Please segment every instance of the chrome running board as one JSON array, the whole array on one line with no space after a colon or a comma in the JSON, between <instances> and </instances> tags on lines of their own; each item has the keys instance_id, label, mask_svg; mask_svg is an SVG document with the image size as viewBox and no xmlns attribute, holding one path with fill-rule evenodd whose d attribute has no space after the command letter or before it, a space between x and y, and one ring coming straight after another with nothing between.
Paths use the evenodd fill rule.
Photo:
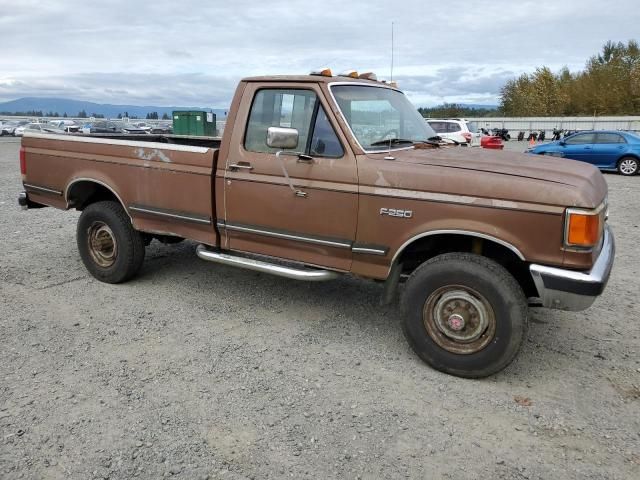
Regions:
<instances>
[{"instance_id":1,"label":"chrome running board","mask_svg":"<svg viewBox=\"0 0 640 480\"><path fill-rule=\"evenodd\" d=\"M278 264L270 263L266 261L235 255L232 253L209 250L203 244L197 246L196 252L199 258L216 263L238 267L292 279L308 281L321 281L332 280L340 276L339 272L317 269L297 268Z\"/></svg>"}]
</instances>

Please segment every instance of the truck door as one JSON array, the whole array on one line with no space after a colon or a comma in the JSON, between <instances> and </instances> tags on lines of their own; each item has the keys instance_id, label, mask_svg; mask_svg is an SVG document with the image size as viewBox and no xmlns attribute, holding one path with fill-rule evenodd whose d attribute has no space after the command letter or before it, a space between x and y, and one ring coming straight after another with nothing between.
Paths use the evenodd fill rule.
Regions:
<instances>
[{"instance_id":1,"label":"truck door","mask_svg":"<svg viewBox=\"0 0 640 480\"><path fill-rule=\"evenodd\" d=\"M289 259L315 265L348 271L351 265L352 254L351 249L356 233L358 198L356 160L346 140L330 114L331 110L321 90L316 85L301 83L275 87L269 84L249 83L245 88L233 128L228 157L219 161L225 162L224 181L224 215L218 221L223 248ZM272 126L294 128L299 132L298 147L288 152L293 155L276 157L276 151L266 145L267 129Z\"/></svg>"}]
</instances>

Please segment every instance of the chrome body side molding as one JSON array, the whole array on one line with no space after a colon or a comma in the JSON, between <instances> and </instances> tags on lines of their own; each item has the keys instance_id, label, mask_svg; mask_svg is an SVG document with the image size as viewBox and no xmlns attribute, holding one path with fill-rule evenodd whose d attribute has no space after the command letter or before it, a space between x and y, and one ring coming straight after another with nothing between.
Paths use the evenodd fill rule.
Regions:
<instances>
[{"instance_id":1,"label":"chrome body side molding","mask_svg":"<svg viewBox=\"0 0 640 480\"><path fill-rule=\"evenodd\" d=\"M526 261L524 256L517 247L498 238L485 234L477 232L464 230L447 229L445 230L433 230L416 235L404 242L394 255L392 262L392 266L396 262L400 255L406 247L418 239L430 236L442 234L453 234L470 236L492 241L505 247L514 253L521 261Z\"/></svg>"},{"instance_id":2,"label":"chrome body side molding","mask_svg":"<svg viewBox=\"0 0 640 480\"><path fill-rule=\"evenodd\" d=\"M332 247L348 249L352 247L352 242L345 240L303 235L292 232L282 231L269 229L257 226L227 223L222 221L217 221L217 227L229 231L235 231L260 235L315 244Z\"/></svg>"},{"instance_id":3,"label":"chrome body side molding","mask_svg":"<svg viewBox=\"0 0 640 480\"><path fill-rule=\"evenodd\" d=\"M139 205L131 205L127 208L132 212L144 214L160 216L184 221L208 225L212 223L209 217L188 213L184 212L180 212Z\"/></svg>"},{"instance_id":4,"label":"chrome body side molding","mask_svg":"<svg viewBox=\"0 0 640 480\"><path fill-rule=\"evenodd\" d=\"M43 186L26 183L23 183L24 188L31 191L38 193L52 194L58 196L62 196L63 192L62 191Z\"/></svg>"}]
</instances>

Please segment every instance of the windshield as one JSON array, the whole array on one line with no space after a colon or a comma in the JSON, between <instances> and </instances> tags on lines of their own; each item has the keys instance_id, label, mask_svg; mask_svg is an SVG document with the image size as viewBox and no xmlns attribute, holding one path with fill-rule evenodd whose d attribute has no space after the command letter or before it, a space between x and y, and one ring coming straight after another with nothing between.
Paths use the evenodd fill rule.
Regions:
<instances>
[{"instance_id":1,"label":"windshield","mask_svg":"<svg viewBox=\"0 0 640 480\"><path fill-rule=\"evenodd\" d=\"M388 150L392 139L394 146L402 148L406 147L396 140L407 141L408 144L427 140L437 135L415 108L401 92L387 88L361 85L335 85L330 88L343 115L361 146L368 151L383 151Z\"/></svg>"}]
</instances>

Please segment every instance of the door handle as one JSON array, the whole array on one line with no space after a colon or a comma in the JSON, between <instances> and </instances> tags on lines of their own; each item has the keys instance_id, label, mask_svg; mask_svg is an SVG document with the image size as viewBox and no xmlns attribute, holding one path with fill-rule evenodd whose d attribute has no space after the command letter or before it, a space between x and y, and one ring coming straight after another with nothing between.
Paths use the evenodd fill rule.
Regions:
<instances>
[{"instance_id":1,"label":"door handle","mask_svg":"<svg viewBox=\"0 0 640 480\"><path fill-rule=\"evenodd\" d=\"M249 171L253 170L254 166L253 168L250 164L233 164L229 165L229 167L230 170L244 170Z\"/></svg>"},{"instance_id":2,"label":"door handle","mask_svg":"<svg viewBox=\"0 0 640 480\"><path fill-rule=\"evenodd\" d=\"M298 156L297 163L305 163L310 164L314 163L314 161L313 157L310 156L305 154L299 154Z\"/></svg>"}]
</instances>

